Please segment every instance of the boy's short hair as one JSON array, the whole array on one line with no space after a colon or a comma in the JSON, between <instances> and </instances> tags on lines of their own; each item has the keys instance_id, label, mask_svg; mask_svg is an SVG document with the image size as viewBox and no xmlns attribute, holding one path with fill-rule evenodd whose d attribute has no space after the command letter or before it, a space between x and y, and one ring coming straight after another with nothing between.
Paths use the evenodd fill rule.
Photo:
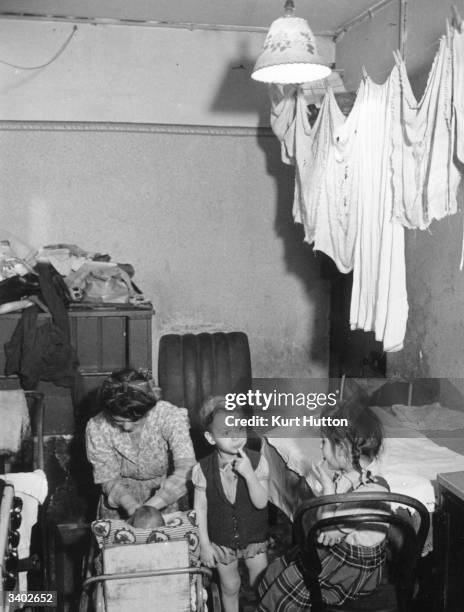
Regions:
<instances>
[{"instance_id":1,"label":"boy's short hair","mask_svg":"<svg viewBox=\"0 0 464 612\"><path fill-rule=\"evenodd\" d=\"M200 422L202 427L204 431L208 431L217 413L223 411L227 412L226 405L226 401L225 396L218 395L207 398L202 405L199 412Z\"/></svg>"}]
</instances>

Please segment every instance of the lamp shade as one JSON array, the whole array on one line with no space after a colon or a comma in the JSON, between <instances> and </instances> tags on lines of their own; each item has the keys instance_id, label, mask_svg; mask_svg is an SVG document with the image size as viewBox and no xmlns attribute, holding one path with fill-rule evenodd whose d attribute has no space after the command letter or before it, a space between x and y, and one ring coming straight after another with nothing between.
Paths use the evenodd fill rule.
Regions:
<instances>
[{"instance_id":1,"label":"lamp shade","mask_svg":"<svg viewBox=\"0 0 464 612\"><path fill-rule=\"evenodd\" d=\"M317 51L316 41L308 23L305 19L286 14L272 23L266 37L263 49L255 64L251 77L255 80L268 83L287 84L297 84L326 78L331 72L330 68L322 63Z\"/></svg>"}]
</instances>

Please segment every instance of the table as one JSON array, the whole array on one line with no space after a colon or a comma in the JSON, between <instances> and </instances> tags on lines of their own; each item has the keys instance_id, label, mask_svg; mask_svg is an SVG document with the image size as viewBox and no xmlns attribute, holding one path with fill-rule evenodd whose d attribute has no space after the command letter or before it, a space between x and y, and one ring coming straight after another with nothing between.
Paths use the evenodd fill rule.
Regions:
<instances>
[{"instance_id":1,"label":"table","mask_svg":"<svg viewBox=\"0 0 464 612\"><path fill-rule=\"evenodd\" d=\"M436 608L441 612L457 612L462 610L464 598L464 471L438 474L439 512L439 517L436 541L437 553L437 562L439 570L439 601Z\"/></svg>"}]
</instances>

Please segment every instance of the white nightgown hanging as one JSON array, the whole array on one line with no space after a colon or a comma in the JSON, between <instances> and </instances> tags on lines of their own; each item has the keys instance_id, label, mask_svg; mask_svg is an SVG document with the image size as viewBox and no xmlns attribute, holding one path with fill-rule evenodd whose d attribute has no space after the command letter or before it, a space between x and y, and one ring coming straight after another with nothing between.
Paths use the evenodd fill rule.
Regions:
<instances>
[{"instance_id":1,"label":"white nightgown hanging","mask_svg":"<svg viewBox=\"0 0 464 612\"><path fill-rule=\"evenodd\" d=\"M392 100L398 93L399 78L398 69L394 67L387 81L381 85L374 83L366 74L358 92L358 119L354 130L352 148L355 157L353 164L357 164L357 192L353 191L352 197L357 200L358 228L355 251L350 316L351 329L361 328L366 331L374 331L377 340L383 342L385 351L396 351L402 349L406 327L408 311L405 271L404 228L392 218L392 189L390 157L391 145Z\"/></svg>"}]
</instances>

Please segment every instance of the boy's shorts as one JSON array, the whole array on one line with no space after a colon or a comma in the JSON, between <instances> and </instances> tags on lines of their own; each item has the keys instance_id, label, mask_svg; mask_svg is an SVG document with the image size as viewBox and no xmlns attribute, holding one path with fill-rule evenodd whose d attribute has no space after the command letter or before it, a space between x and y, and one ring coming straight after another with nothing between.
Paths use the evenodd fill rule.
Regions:
<instances>
[{"instance_id":1,"label":"boy's shorts","mask_svg":"<svg viewBox=\"0 0 464 612\"><path fill-rule=\"evenodd\" d=\"M268 546L268 541L257 543L251 543L242 549L234 549L224 546L222 546L212 543L214 549L219 563L227 565L238 559L247 559L255 557L259 554L267 552Z\"/></svg>"}]
</instances>

